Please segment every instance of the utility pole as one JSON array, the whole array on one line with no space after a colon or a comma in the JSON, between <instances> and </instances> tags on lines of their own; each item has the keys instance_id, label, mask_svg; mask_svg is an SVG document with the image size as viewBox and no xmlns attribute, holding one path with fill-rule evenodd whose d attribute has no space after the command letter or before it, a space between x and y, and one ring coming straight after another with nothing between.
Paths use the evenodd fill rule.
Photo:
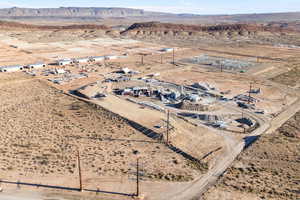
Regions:
<instances>
[{"instance_id":1,"label":"utility pole","mask_svg":"<svg viewBox=\"0 0 300 200\"><path fill-rule=\"evenodd\" d=\"M173 65L175 65L175 48L173 48Z\"/></svg>"},{"instance_id":2,"label":"utility pole","mask_svg":"<svg viewBox=\"0 0 300 200\"><path fill-rule=\"evenodd\" d=\"M243 129L245 131L243 131L245 135L246 131L245 124L243 124ZM244 112L242 110L242 121L244 118ZM244 109L244 108L243 107L243 109Z\"/></svg>"},{"instance_id":3,"label":"utility pole","mask_svg":"<svg viewBox=\"0 0 300 200\"><path fill-rule=\"evenodd\" d=\"M161 53L161 64L163 64L163 55Z\"/></svg>"},{"instance_id":4,"label":"utility pole","mask_svg":"<svg viewBox=\"0 0 300 200\"><path fill-rule=\"evenodd\" d=\"M144 65L144 55L142 54L141 60L141 64Z\"/></svg>"},{"instance_id":5,"label":"utility pole","mask_svg":"<svg viewBox=\"0 0 300 200\"><path fill-rule=\"evenodd\" d=\"M250 85L248 99L248 104L250 104L251 93L252 87L252 83L250 81Z\"/></svg>"},{"instance_id":6,"label":"utility pole","mask_svg":"<svg viewBox=\"0 0 300 200\"><path fill-rule=\"evenodd\" d=\"M170 113L168 109L167 114L167 130L166 141L168 145L169 143L169 129L170 117Z\"/></svg>"},{"instance_id":7,"label":"utility pole","mask_svg":"<svg viewBox=\"0 0 300 200\"><path fill-rule=\"evenodd\" d=\"M79 149L77 149L77 157L78 165L79 179L80 191L84 190L83 189L82 184L82 178L81 167L80 163L81 165L80 160L80 156Z\"/></svg>"},{"instance_id":8,"label":"utility pole","mask_svg":"<svg viewBox=\"0 0 300 200\"><path fill-rule=\"evenodd\" d=\"M136 167L137 171L136 169L136 196L139 197L139 158L137 158Z\"/></svg>"}]
</instances>

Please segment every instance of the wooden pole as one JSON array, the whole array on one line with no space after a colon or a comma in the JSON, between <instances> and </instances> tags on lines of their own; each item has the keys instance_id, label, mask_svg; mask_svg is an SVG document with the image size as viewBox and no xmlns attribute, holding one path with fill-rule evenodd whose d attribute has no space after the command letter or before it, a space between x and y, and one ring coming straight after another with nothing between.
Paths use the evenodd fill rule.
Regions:
<instances>
[{"instance_id":1,"label":"wooden pole","mask_svg":"<svg viewBox=\"0 0 300 200\"><path fill-rule=\"evenodd\" d=\"M244 135L246 132L245 124L243 124ZM242 110L242 121L244 118L244 112Z\"/></svg>"},{"instance_id":2,"label":"wooden pole","mask_svg":"<svg viewBox=\"0 0 300 200\"><path fill-rule=\"evenodd\" d=\"M161 64L163 64L163 55L161 55Z\"/></svg>"},{"instance_id":3,"label":"wooden pole","mask_svg":"<svg viewBox=\"0 0 300 200\"><path fill-rule=\"evenodd\" d=\"M82 184L82 177L81 168L80 157L79 148L77 151L77 155L78 167L79 179L80 191L84 190L83 189Z\"/></svg>"},{"instance_id":4,"label":"wooden pole","mask_svg":"<svg viewBox=\"0 0 300 200\"><path fill-rule=\"evenodd\" d=\"M144 65L144 55L142 55L141 60L141 64Z\"/></svg>"},{"instance_id":5,"label":"wooden pole","mask_svg":"<svg viewBox=\"0 0 300 200\"><path fill-rule=\"evenodd\" d=\"M138 198L139 195L139 191L140 193L139 188L140 190L139 185L139 158L137 158L136 169L137 167L136 174L136 195Z\"/></svg>"},{"instance_id":6,"label":"wooden pole","mask_svg":"<svg viewBox=\"0 0 300 200\"><path fill-rule=\"evenodd\" d=\"M175 48L173 48L173 65L175 65Z\"/></svg>"},{"instance_id":7,"label":"wooden pole","mask_svg":"<svg viewBox=\"0 0 300 200\"><path fill-rule=\"evenodd\" d=\"M169 125L170 121L169 118L170 114L168 109L167 114L167 138L166 139L168 145L169 143Z\"/></svg>"},{"instance_id":8,"label":"wooden pole","mask_svg":"<svg viewBox=\"0 0 300 200\"><path fill-rule=\"evenodd\" d=\"M248 100L248 104L250 104L251 93L252 87L252 83L250 83L249 94L248 98L249 96Z\"/></svg>"}]
</instances>

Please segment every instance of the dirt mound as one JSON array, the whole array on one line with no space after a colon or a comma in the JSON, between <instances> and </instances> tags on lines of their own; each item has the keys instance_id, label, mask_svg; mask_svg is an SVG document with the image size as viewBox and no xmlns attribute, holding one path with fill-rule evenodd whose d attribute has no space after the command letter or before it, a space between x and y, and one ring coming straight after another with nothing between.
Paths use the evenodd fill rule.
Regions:
<instances>
[{"instance_id":1,"label":"dirt mound","mask_svg":"<svg viewBox=\"0 0 300 200\"><path fill-rule=\"evenodd\" d=\"M48 30L62 30L87 29L107 30L109 30L110 29L106 26L102 25L95 25L89 24L77 25L59 26L46 26L38 25L26 24L14 22L4 21L0 21L0 28L5 29L29 29Z\"/></svg>"}]
</instances>

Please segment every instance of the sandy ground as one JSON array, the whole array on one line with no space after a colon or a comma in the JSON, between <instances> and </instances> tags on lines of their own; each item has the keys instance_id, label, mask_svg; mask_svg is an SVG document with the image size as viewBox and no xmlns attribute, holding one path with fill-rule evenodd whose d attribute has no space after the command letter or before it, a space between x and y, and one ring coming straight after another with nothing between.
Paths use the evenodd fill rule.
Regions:
<instances>
[{"instance_id":1,"label":"sandy ground","mask_svg":"<svg viewBox=\"0 0 300 200\"><path fill-rule=\"evenodd\" d=\"M102 109L98 110L80 101L64 95L44 82L48 77L29 77L22 73L13 73L9 74L0 74L0 104L1 150L2 154L0 158L3 164L1 168L5 173L1 178L39 183L78 187L76 152L77 146L80 150L82 161L85 188L100 188L107 191L134 192L135 187L133 174L136 157L140 156L145 181L142 182L143 193L154 199L165 199L161 192L172 194L189 188L195 182L185 182L197 177L199 181L204 176L189 161L129 126L125 120ZM162 73L159 79L186 85L198 82L207 82L222 91L230 90L229 98L248 91L250 82L255 82L254 87L262 89L263 93L256 96L260 101L257 106L265 110L270 118L277 115L295 100L293 91L278 87L265 79L290 70L286 62L297 62L300 54L299 49L280 48L272 46L242 44L217 46L191 46L184 48L176 48L175 57L178 65L171 65L172 53L162 54L157 51L164 47L170 47L170 43L164 45L133 40L103 37L100 32L65 32L12 32L2 31L0 35L0 65L27 64L39 61L50 62L61 58L74 57L129 54L128 58L98 64L64 67L74 73L79 73L83 66L93 70L87 73L89 78L80 79L63 85L51 85L66 92L99 80L103 80L106 74L124 67L128 67L141 72L141 77L158 72ZM184 151L198 158L219 147L227 150L235 146L236 138L230 134L215 131L206 127L195 127L190 124L177 119L170 119L175 128L171 135L171 142ZM214 69L177 62L183 58L190 58L202 54L245 60L256 61L256 56L264 56L272 58L259 60L259 65L245 74L220 72ZM122 116L140 123L151 130L154 125L160 124L166 118L165 114L141 107L114 96L110 96L105 100L96 103ZM225 151L210 160L211 166L218 163L220 156L228 156ZM227 190L222 190L215 198L232 198ZM147 53L142 66L140 53ZM11 198L12 193L4 193L3 198ZM30 199L37 199L39 196L24 195ZM76 194L73 199L84 199L88 196L80 197ZM244 192L238 191L237 196L242 198ZM45 199L56 199L54 195ZM256 199L255 194L248 198ZM283 61L274 61L273 57ZM157 129L160 134L165 131ZM60 193L59 199L64 199ZM65 199L72 199L72 195ZM108 199L115 199L110 195Z\"/></svg>"},{"instance_id":2,"label":"sandy ground","mask_svg":"<svg viewBox=\"0 0 300 200\"><path fill-rule=\"evenodd\" d=\"M25 83L14 80L11 85L1 86L1 147L1 155L2 169L6 173L0 178L15 181L24 181L47 184L61 184L67 186L74 187L78 185L77 174L76 148L80 149L84 178L84 184L88 187L96 187L97 183L93 180L107 180L120 182L129 180L132 175L137 154L140 157L145 178L184 181L190 180L200 172L191 168L193 166L180 155L174 153L163 145L152 140L132 128L122 119L104 110L96 110L85 103L64 95L39 80L29 80ZM6 74L1 74L1 78L8 79ZM166 171L166 166L170 167Z\"/></svg>"},{"instance_id":3,"label":"sandy ground","mask_svg":"<svg viewBox=\"0 0 300 200\"><path fill-rule=\"evenodd\" d=\"M173 145L192 156L199 159L211 151L215 149L221 147L225 147L222 141L222 137L219 136L214 132L203 126L203 127L200 126L196 127L184 121L177 118L171 118L170 122L172 127L174 127L170 134L170 140ZM157 125L163 124L163 127L167 127L164 121L166 120L166 114L158 111L145 108L117 97L110 95L104 100L96 102L98 104L109 110L127 118L131 120L139 123L146 127L164 135L166 138L166 128L157 129L153 128Z\"/></svg>"},{"instance_id":4,"label":"sandy ground","mask_svg":"<svg viewBox=\"0 0 300 200\"><path fill-rule=\"evenodd\" d=\"M299 178L299 162L297 162L299 151L299 112L288 121L273 134L263 136L260 140L251 146L244 152L240 155L233 165L224 176L220 180L216 187L214 187L206 194L204 199L208 200L223 199L229 200L241 199L245 200L252 199L271 199L294 200L298 199L299 187L297 181Z\"/></svg>"}]
</instances>

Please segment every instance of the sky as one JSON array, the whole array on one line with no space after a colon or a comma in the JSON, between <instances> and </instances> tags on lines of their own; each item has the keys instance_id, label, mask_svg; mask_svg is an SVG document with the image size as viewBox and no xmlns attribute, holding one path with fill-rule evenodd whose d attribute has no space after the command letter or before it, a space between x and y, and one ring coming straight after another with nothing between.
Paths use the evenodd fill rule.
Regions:
<instances>
[{"instance_id":1,"label":"sky","mask_svg":"<svg viewBox=\"0 0 300 200\"><path fill-rule=\"evenodd\" d=\"M122 7L137 8L152 11L179 13L210 14L229 14L252 13L284 12L293 12L300 11L300 0L0 0L0 8L15 7L39 8L67 7Z\"/></svg>"}]
</instances>

